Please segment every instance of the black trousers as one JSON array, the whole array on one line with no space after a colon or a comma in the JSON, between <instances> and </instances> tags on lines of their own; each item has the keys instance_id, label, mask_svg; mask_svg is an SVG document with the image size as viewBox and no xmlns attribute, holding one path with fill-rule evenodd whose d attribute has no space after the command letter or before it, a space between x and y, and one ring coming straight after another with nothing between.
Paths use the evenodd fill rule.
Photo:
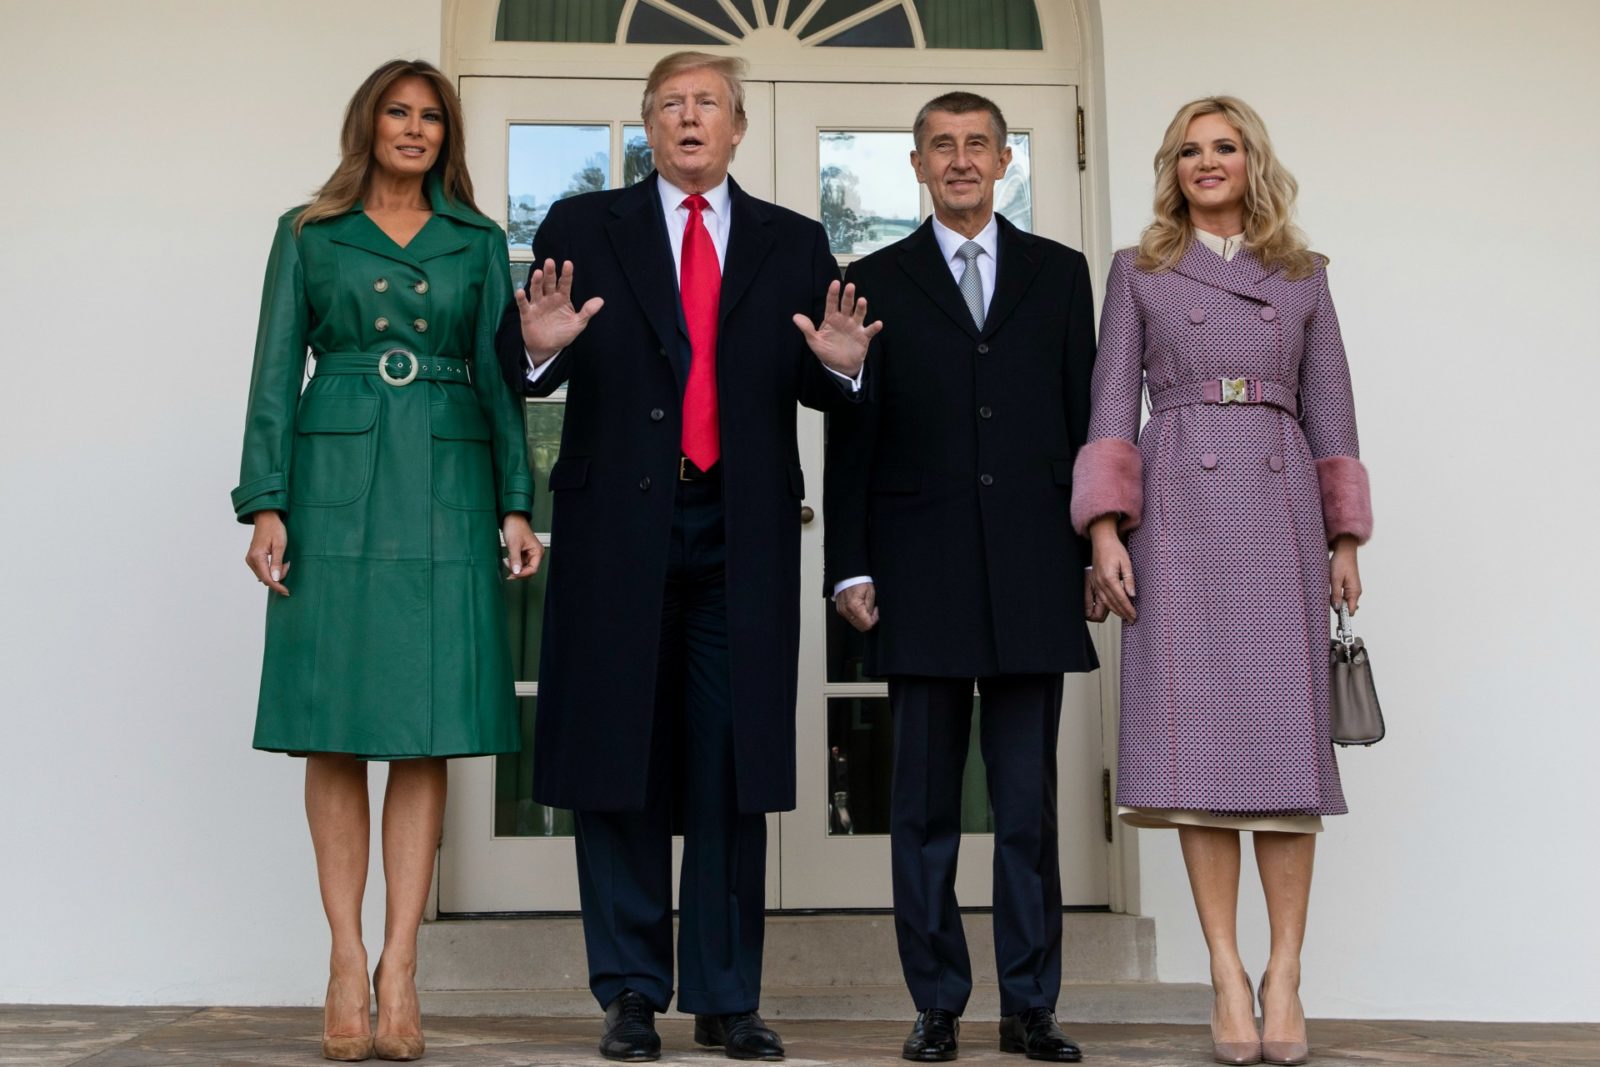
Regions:
<instances>
[{"instance_id":1,"label":"black trousers","mask_svg":"<svg viewBox=\"0 0 1600 1067\"><path fill-rule=\"evenodd\" d=\"M980 741L995 824L993 880L994 935L1002 1014L1015 1014L1029 1007L1056 1007L1061 977L1061 895L1058 852L1056 751L1063 686L1061 675L1003 675L976 679L981 700ZM973 975L954 888L960 837L960 795L971 727L973 679L901 676L888 679L895 747L892 794L891 840L895 924L903 971L918 1012L938 1008L962 1013L970 995Z\"/></svg>"},{"instance_id":2,"label":"black trousers","mask_svg":"<svg viewBox=\"0 0 1600 1067\"><path fill-rule=\"evenodd\" d=\"M679 886L678 1007L687 1013L724 1014L756 1010L759 1001L764 925L766 822L763 814L739 815L736 798L724 564L724 523L719 481L679 483L663 609L647 801L644 811L575 813L579 881L591 990L602 1007L629 988L644 995L658 1011L665 1011L673 996L672 847L675 811L681 818L684 847Z\"/></svg>"}]
</instances>

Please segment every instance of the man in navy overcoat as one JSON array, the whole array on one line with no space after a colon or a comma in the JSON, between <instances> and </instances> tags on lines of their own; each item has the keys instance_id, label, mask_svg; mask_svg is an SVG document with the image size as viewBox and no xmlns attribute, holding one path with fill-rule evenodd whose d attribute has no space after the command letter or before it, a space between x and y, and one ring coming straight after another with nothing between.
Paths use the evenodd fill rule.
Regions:
<instances>
[{"instance_id":1,"label":"man in navy overcoat","mask_svg":"<svg viewBox=\"0 0 1600 1067\"><path fill-rule=\"evenodd\" d=\"M888 677L895 743L891 827L895 916L903 970L919 1014L902 1054L920 1062L956 1058L960 1015L972 990L971 968L954 890L961 821L960 795L976 684L981 700L980 737L995 825L994 928L1002 1011L1001 1048L1045 1060L1075 1062L1080 1050L1054 1023L1061 971L1061 896L1057 846L1056 746L1065 673L1097 666L1085 623L1084 568L1090 557L1069 518L1073 461L1087 431L1094 346L1089 270L1082 253L1024 232L994 212L994 187L1010 160L1004 119L994 103L971 93L950 93L929 102L915 122L912 164L934 203L934 216L910 236L851 265L849 277L885 325L869 356L875 403L830 417L825 484L827 591L840 614L867 634L867 671Z\"/></svg>"},{"instance_id":2,"label":"man in navy overcoat","mask_svg":"<svg viewBox=\"0 0 1600 1067\"><path fill-rule=\"evenodd\" d=\"M737 1058L782 1058L783 1044L758 1016L764 918L766 813L795 807L794 723L798 649L800 508L805 489L796 440L796 402L835 411L862 403L862 367L874 327L839 276L820 224L745 194L726 174L746 125L738 60L696 52L663 58L649 77L642 110L656 171L635 186L565 199L553 205L533 240L536 266L496 338L503 373L522 393L544 396L567 384L561 451L548 482L555 501L534 747L534 797L541 803L575 810L580 891L592 992L607 1012L601 1052L614 1060L655 1060L661 1049L653 1018L673 996L671 862L675 814L683 831L677 1005L696 1016L695 1039Z\"/></svg>"}]
</instances>

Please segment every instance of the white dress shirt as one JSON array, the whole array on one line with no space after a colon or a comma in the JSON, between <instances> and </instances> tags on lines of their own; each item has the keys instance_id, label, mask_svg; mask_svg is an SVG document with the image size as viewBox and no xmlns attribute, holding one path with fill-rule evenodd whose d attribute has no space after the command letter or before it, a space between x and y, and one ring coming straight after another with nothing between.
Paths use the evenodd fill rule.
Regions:
<instances>
[{"instance_id":1,"label":"white dress shirt","mask_svg":"<svg viewBox=\"0 0 1600 1067\"><path fill-rule=\"evenodd\" d=\"M958 288L967 268L966 262L959 254L960 248L969 240L975 241L983 249L972 265L979 271L985 315L991 305L995 287L998 252L998 224L992 213L989 220L976 236L969 238L946 226L935 216L931 219L933 235ZM832 591L835 597L847 587L873 582L871 576L859 576L838 581Z\"/></svg>"}]
</instances>

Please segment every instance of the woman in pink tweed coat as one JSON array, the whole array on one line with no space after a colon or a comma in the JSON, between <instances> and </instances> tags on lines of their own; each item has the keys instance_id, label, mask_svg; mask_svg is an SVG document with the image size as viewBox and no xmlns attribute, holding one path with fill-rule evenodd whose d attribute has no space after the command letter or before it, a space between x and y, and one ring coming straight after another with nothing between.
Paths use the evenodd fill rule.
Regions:
<instances>
[{"instance_id":1,"label":"woman in pink tweed coat","mask_svg":"<svg viewBox=\"0 0 1600 1067\"><path fill-rule=\"evenodd\" d=\"M1322 258L1309 250L1291 220L1296 184L1275 158L1262 120L1241 100L1215 96L1181 108L1156 155L1156 216L1137 248L1119 252L1110 271L1093 386L1093 416L1074 474L1073 522L1093 543L1093 617L1113 611L1124 619L1118 799L1124 821L1140 827L1177 827L1211 960L1215 1057L1225 1063L1303 1063L1308 1053L1297 984L1314 849L1322 817L1347 811L1330 738L1327 648L1330 604L1344 598L1354 611L1361 592L1355 550L1372 532L1367 476L1360 461L1349 374ZM1255 1031L1255 995L1236 946L1235 917L1240 865L1239 830L1251 830L1271 922L1272 945L1261 988L1263 1031ZM1141 393L1148 388L1152 415L1141 431Z\"/></svg>"}]
</instances>

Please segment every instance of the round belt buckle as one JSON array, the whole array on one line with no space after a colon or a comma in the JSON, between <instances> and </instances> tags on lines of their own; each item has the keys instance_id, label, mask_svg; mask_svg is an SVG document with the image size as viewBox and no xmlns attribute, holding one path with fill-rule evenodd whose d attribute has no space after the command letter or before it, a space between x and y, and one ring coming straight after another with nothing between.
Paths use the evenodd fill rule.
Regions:
<instances>
[{"instance_id":1,"label":"round belt buckle","mask_svg":"<svg viewBox=\"0 0 1600 1067\"><path fill-rule=\"evenodd\" d=\"M378 358L378 373L385 382L393 386L404 386L413 381L418 375L419 363L415 355L408 350L396 348L387 351ZM398 376L391 371L391 361L403 359L409 362L409 371L402 376Z\"/></svg>"}]
</instances>

